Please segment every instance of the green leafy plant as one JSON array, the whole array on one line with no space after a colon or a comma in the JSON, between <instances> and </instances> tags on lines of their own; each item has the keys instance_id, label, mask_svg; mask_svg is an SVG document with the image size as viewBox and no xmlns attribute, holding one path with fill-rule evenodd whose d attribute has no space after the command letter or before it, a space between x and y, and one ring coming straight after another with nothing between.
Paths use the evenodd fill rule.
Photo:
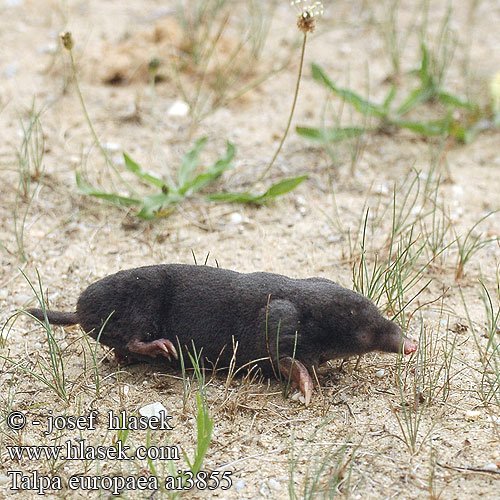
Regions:
<instances>
[{"instance_id":1,"label":"green leafy plant","mask_svg":"<svg viewBox=\"0 0 500 500\"><path fill-rule=\"evenodd\" d=\"M168 215L175 209L177 204L201 191L214 182L226 171L234 167L232 161L236 152L235 146L228 140L225 155L210 166L205 168L200 168L200 155L207 141L206 136L195 142L194 146L183 158L177 172L177 182L169 184L162 178L145 170L128 155L124 153L125 168L146 184L156 189L156 191L141 198L124 196L117 193L108 193L92 187L78 171L76 175L76 183L82 192L118 206L137 206L138 210L135 215L143 219L153 219ZM261 204L269 201L292 190L308 177L304 175L297 177L283 180L273 185L262 193L253 193L249 192L233 193L224 192L208 194L206 198L213 201L235 202Z\"/></svg>"},{"instance_id":2,"label":"green leafy plant","mask_svg":"<svg viewBox=\"0 0 500 500\"><path fill-rule=\"evenodd\" d=\"M297 127L298 134L308 139L324 143L341 141L345 139L361 135L367 131L380 132L389 131L393 128L404 128L424 136L447 136L462 142L469 142L478 131L480 114L477 105L461 97L444 90L441 85L442 79L435 74L427 46L423 42L421 46L422 55L420 67L413 72L418 76L419 85L406 96L398 106L393 106L398 90L394 83L382 103L375 102L351 90L337 86L317 64L312 63L312 74L313 78L354 108L359 113L364 116L369 116L379 120L378 126L372 127L343 127L321 128ZM411 120L406 116L423 104L436 101L447 109L437 118L430 120ZM455 113L460 110L464 117L456 118Z\"/></svg>"}]
</instances>

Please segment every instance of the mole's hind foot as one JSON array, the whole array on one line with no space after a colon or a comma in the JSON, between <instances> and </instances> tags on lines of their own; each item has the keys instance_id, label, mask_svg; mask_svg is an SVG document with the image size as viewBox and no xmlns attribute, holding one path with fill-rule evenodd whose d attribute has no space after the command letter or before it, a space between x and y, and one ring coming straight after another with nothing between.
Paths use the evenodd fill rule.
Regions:
<instances>
[{"instance_id":1,"label":"mole's hind foot","mask_svg":"<svg viewBox=\"0 0 500 500\"><path fill-rule=\"evenodd\" d=\"M298 360L288 357L280 359L279 365L281 372L286 378L292 382L294 386L298 387L298 388L304 397L305 406L308 406L311 400L313 388L313 381L306 367Z\"/></svg>"},{"instance_id":2,"label":"mole's hind foot","mask_svg":"<svg viewBox=\"0 0 500 500\"><path fill-rule=\"evenodd\" d=\"M167 358L171 361L171 354L176 359L178 359L178 355L175 347L171 341L167 339L162 338L153 341L145 342L135 339L130 342L127 347L131 352L156 358L159 354Z\"/></svg>"}]
</instances>

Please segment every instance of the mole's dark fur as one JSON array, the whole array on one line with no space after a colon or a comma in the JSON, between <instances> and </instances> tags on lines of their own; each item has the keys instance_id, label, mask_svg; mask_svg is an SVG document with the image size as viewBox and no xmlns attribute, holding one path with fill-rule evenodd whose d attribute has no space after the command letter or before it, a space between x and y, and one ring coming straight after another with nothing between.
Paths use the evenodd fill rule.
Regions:
<instances>
[{"instance_id":1,"label":"mole's dark fur","mask_svg":"<svg viewBox=\"0 0 500 500\"><path fill-rule=\"evenodd\" d=\"M312 386L308 372L312 367L330 359L361 354L376 350L396 353L402 348L405 353L415 352L416 345L405 337L397 325L384 318L368 299L329 280L321 278L293 279L281 275L261 272L245 274L213 267L174 264L143 267L119 272L101 279L88 287L79 297L75 313L46 311L49 323L66 325L79 323L83 329L122 356L146 359L162 354L178 356L174 345L191 348L193 340L198 352L201 348L203 357L222 368L228 366L234 353L233 345L237 345L236 364L240 366L257 359L267 358L259 363L265 374L275 373L278 365L291 376L308 399L306 384ZM45 317L41 309L29 309L29 313L41 320Z\"/></svg>"}]
</instances>

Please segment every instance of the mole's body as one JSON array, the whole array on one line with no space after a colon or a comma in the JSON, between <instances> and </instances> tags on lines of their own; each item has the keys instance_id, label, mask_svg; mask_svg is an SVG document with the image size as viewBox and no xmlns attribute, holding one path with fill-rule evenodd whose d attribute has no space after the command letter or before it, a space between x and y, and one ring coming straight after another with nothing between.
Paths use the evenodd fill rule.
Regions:
<instances>
[{"instance_id":1,"label":"mole's body","mask_svg":"<svg viewBox=\"0 0 500 500\"><path fill-rule=\"evenodd\" d=\"M79 297L75 313L47 312L48 322L66 325L79 323L83 329L104 344L115 349L118 356L146 359L160 355L177 357L176 345L192 349L193 342L198 352L202 349L203 357L220 368L228 367L237 345L235 357L237 367L258 359L265 374L278 373L278 368L299 386L308 403L312 392L311 368L330 359L360 354L376 350L397 353L401 348L405 354L416 351L417 345L405 337L397 325L385 319L368 299L329 280L321 278L295 279L271 273L243 273L205 266L172 264L143 267L119 272L104 278L89 286ZM44 316L40 309L29 309L29 313L42 320Z\"/></svg>"}]
</instances>

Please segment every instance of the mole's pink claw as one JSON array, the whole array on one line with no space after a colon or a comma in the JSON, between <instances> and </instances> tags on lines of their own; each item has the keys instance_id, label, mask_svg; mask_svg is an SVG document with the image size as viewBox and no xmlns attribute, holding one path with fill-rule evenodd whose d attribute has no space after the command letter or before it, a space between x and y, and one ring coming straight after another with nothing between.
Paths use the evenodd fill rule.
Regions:
<instances>
[{"instance_id":1,"label":"mole's pink claw","mask_svg":"<svg viewBox=\"0 0 500 500\"><path fill-rule=\"evenodd\" d=\"M178 355L174 345L170 340L162 338L148 342L144 342L137 339L132 340L128 345L128 349L132 352L149 356L154 358L158 355L162 355L171 361L171 355L173 355L175 359L178 359Z\"/></svg>"},{"instance_id":2,"label":"mole's pink claw","mask_svg":"<svg viewBox=\"0 0 500 500\"><path fill-rule=\"evenodd\" d=\"M309 405L312 397L313 387L313 381L306 367L298 360L288 357L280 359L280 369L282 374L294 384L300 391L304 397L304 401L305 407Z\"/></svg>"}]
</instances>

